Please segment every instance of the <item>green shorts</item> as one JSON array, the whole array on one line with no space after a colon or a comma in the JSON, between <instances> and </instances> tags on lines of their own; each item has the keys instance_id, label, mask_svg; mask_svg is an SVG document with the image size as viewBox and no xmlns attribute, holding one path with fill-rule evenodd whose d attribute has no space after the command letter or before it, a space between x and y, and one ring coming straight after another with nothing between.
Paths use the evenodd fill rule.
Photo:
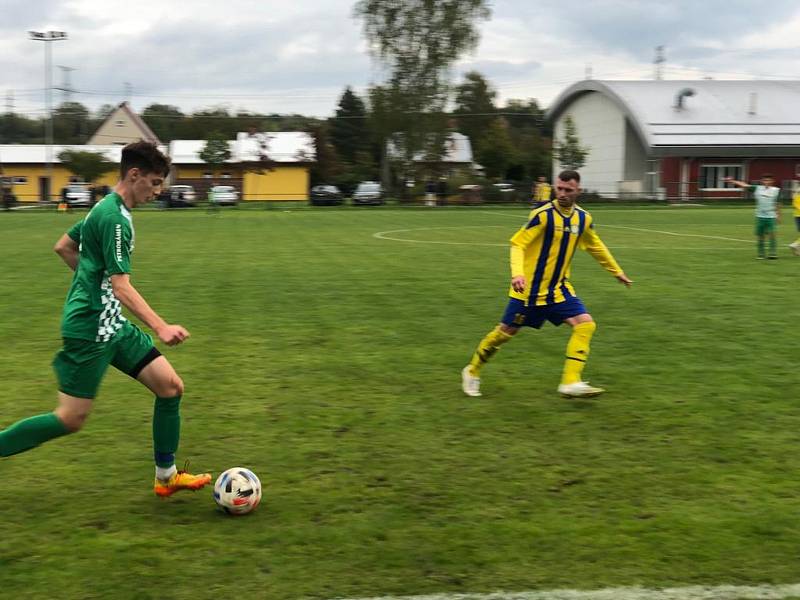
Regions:
<instances>
[{"instance_id":1,"label":"green shorts","mask_svg":"<svg viewBox=\"0 0 800 600\"><path fill-rule=\"evenodd\" d=\"M755 235L760 237L766 235L770 234L775 232L776 228L776 219L772 218L756 217L755 231Z\"/></svg>"},{"instance_id":2,"label":"green shorts","mask_svg":"<svg viewBox=\"0 0 800 600\"><path fill-rule=\"evenodd\" d=\"M138 377L142 369L161 354L154 346L152 338L127 320L121 330L105 343L73 338L64 338L62 348L56 355L53 361L53 367L56 373L60 391L71 396L92 399L96 396L98 388L108 366L111 365L134 378Z\"/></svg>"}]
</instances>

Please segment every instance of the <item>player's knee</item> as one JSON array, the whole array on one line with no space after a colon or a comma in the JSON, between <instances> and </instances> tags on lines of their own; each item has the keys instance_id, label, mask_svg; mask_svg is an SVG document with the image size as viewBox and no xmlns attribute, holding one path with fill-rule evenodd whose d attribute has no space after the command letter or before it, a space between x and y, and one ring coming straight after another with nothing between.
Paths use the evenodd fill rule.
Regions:
<instances>
[{"instance_id":1,"label":"player's knee","mask_svg":"<svg viewBox=\"0 0 800 600\"><path fill-rule=\"evenodd\" d=\"M519 332L520 328L516 327L511 327L501 322L498 327L500 331L510 336L514 336Z\"/></svg>"},{"instance_id":2,"label":"player's knee","mask_svg":"<svg viewBox=\"0 0 800 600\"><path fill-rule=\"evenodd\" d=\"M158 394L160 397L171 398L184 395L184 384L181 378L177 374L173 374L169 379L164 382L161 387Z\"/></svg>"},{"instance_id":3,"label":"player's knee","mask_svg":"<svg viewBox=\"0 0 800 600\"><path fill-rule=\"evenodd\" d=\"M89 416L89 410L76 409L74 408L60 407L56 409L55 414L69 432L74 433L81 429Z\"/></svg>"}]
</instances>

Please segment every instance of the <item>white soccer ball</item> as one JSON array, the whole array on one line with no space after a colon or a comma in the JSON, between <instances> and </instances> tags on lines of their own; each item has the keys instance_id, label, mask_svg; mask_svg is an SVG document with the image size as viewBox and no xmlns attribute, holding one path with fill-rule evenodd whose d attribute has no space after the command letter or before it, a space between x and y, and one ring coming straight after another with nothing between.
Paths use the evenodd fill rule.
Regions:
<instances>
[{"instance_id":1,"label":"white soccer ball","mask_svg":"<svg viewBox=\"0 0 800 600\"><path fill-rule=\"evenodd\" d=\"M233 467L220 474L215 483L213 495L217 504L229 514L238 515L247 514L257 507L261 499L261 484L259 479L251 470L241 467Z\"/></svg>"}]
</instances>

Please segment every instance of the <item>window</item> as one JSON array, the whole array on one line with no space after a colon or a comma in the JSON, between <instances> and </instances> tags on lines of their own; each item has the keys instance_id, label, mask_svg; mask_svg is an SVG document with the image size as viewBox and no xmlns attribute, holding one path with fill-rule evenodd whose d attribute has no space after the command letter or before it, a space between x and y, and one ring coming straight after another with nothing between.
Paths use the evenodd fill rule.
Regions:
<instances>
[{"instance_id":1,"label":"window","mask_svg":"<svg viewBox=\"0 0 800 600\"><path fill-rule=\"evenodd\" d=\"M716 164L714 165L701 165L698 186L700 189L711 190L734 190L738 189L726 183L722 178L731 177L738 180L742 180L743 174L743 168L741 164Z\"/></svg>"},{"instance_id":2,"label":"window","mask_svg":"<svg viewBox=\"0 0 800 600\"><path fill-rule=\"evenodd\" d=\"M118 127L124 127L125 125L125 121L123 120L119 120L115 121L115 126Z\"/></svg>"},{"instance_id":3,"label":"window","mask_svg":"<svg viewBox=\"0 0 800 600\"><path fill-rule=\"evenodd\" d=\"M221 172L221 177L227 179L231 178L231 174L228 172L223 172L222 174Z\"/></svg>"},{"instance_id":4,"label":"window","mask_svg":"<svg viewBox=\"0 0 800 600\"><path fill-rule=\"evenodd\" d=\"M27 177L22 176L12 177L12 183L15 184L26 184L28 181Z\"/></svg>"},{"instance_id":5,"label":"window","mask_svg":"<svg viewBox=\"0 0 800 600\"><path fill-rule=\"evenodd\" d=\"M204 172L203 174L203 178L210 179L214 176L213 175L211 172Z\"/></svg>"}]
</instances>

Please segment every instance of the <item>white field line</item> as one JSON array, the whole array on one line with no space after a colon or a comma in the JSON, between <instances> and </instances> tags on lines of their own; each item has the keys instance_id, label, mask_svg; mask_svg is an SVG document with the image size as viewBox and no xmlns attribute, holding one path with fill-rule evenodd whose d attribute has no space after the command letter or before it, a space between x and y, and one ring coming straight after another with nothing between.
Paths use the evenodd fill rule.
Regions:
<instances>
[{"instance_id":1,"label":"white field line","mask_svg":"<svg viewBox=\"0 0 800 600\"><path fill-rule=\"evenodd\" d=\"M519 592L498 592L482 594L472 593L448 593L413 596L383 596L379 597L339 600L782 600L787 598L800 596L800 584L742 586L726 585L710 587L698 586L657 589L635 588L609 588L597 590L550 590Z\"/></svg>"},{"instance_id":2,"label":"white field line","mask_svg":"<svg viewBox=\"0 0 800 600\"><path fill-rule=\"evenodd\" d=\"M408 232L427 231L447 229L465 229L469 228L506 227L494 225L477 225L475 226L454 226L410 228L384 231L373 233L372 237L378 239L408 243L425 244L454 245L501 247L508 247L508 243L497 243L463 242L436 240L419 240L396 237L392 234L399 234ZM752 243L751 240L694 234L682 234L670 232L611 225L606 224L602 227L616 228L686 237L695 237L729 241ZM616 250L621 249L648 250L677 250L684 251L731 250L735 248L701 247L703 248L688 247L638 246L625 246L609 245L609 248ZM496 213L508 216L512 216L506 213Z\"/></svg>"},{"instance_id":3,"label":"white field line","mask_svg":"<svg viewBox=\"0 0 800 600\"><path fill-rule=\"evenodd\" d=\"M744 242L745 243L752 244L754 240L750 239L746 240L737 238L732 238L720 236L714 236L699 234L690 234L667 231L633 227L627 226L614 225L603 223L600 228L615 228L643 232L682 237L689 237L711 239L726 241ZM501 213L489 213L521 219L521 215L506 213Z\"/></svg>"},{"instance_id":4,"label":"white field line","mask_svg":"<svg viewBox=\"0 0 800 600\"><path fill-rule=\"evenodd\" d=\"M413 243L433 244L456 245L506 247L508 244L470 242L458 242L435 240L416 240L393 237L391 234L420 231L451 229L480 228L492 227L499 228L507 228L503 226L495 225L478 225L474 226L429 227L401 229L378 232L372 234L372 237L379 239L402 242Z\"/></svg>"}]
</instances>

